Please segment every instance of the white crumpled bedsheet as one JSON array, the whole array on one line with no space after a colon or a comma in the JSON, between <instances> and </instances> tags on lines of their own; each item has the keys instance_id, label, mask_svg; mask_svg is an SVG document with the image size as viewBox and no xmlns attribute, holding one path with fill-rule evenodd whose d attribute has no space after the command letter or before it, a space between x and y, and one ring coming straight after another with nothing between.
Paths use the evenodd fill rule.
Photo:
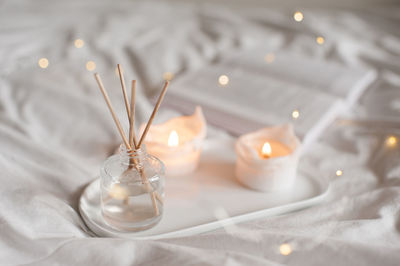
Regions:
<instances>
[{"instance_id":1,"label":"white crumpled bedsheet","mask_svg":"<svg viewBox=\"0 0 400 266\"><path fill-rule=\"evenodd\" d=\"M280 265L398 265L400 261L400 161L399 147L389 148L385 146L386 136L400 134L400 6L345 9L304 8L305 21L297 23L291 18L295 9L243 6L231 10L222 5L173 3L163 1L137 3L133 1L3 1L0 7L0 265ZM152 109L146 99L161 88L163 72L173 72L176 77L216 61L224 52L246 49L265 43L266 51L289 49L305 54L354 66L367 66L379 70L378 81L365 93L357 107L345 111L343 116L353 120L334 123L301 160L302 169L332 180L332 191L326 203L294 213L241 224L233 230L222 229L197 236L153 241L100 238L91 237L78 212L78 202L81 191L98 172L100 164L117 146L120 139L93 78L93 74L85 69L87 60L94 60L122 120L124 112L118 79L114 74L116 62L123 64L127 78L137 78L139 87L138 124L145 121ZM279 248L282 243L288 243L293 251L288 256L280 255ZM38 68L37 62L40 57L47 57L50 63L47 69ZM74 47L72 41L81 37L86 44L81 50ZM325 36L325 44L319 47L314 40L317 35ZM160 119L172 113L161 107ZM343 176L335 176L336 169L343 169ZM224 134L215 130L214 134Z\"/></svg>"}]
</instances>

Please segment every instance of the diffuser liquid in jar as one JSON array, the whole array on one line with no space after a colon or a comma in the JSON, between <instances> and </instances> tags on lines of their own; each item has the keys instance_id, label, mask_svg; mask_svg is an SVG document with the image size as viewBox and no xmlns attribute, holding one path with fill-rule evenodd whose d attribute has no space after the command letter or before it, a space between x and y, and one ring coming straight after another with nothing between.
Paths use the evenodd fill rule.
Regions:
<instances>
[{"instance_id":1,"label":"diffuser liquid in jar","mask_svg":"<svg viewBox=\"0 0 400 266\"><path fill-rule=\"evenodd\" d=\"M161 220L163 213L163 205L165 178L165 172L163 163L160 160L146 152L145 148L138 149L133 151L127 151L124 145L120 145L120 154L109 157L104 163L100 171L101 197L101 205L103 220L114 229L121 232L134 232L148 229L154 226Z\"/></svg>"},{"instance_id":2,"label":"diffuser liquid in jar","mask_svg":"<svg viewBox=\"0 0 400 266\"><path fill-rule=\"evenodd\" d=\"M128 231L137 231L150 228L159 222L162 216L163 207L159 199L163 192L163 187L159 180L158 176L154 176L151 178L159 181L149 183L146 187L142 182L126 183L115 183L108 187L102 186L102 205L103 216L105 220L110 226Z\"/></svg>"}]
</instances>

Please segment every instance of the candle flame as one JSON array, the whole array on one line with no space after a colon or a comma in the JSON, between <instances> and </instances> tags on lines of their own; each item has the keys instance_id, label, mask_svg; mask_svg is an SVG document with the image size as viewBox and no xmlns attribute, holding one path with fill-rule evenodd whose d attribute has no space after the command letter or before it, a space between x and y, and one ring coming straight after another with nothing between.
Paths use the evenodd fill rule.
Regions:
<instances>
[{"instance_id":1,"label":"candle flame","mask_svg":"<svg viewBox=\"0 0 400 266\"><path fill-rule=\"evenodd\" d=\"M173 147L175 147L179 145L179 137L176 131L174 129L170 134L168 140L168 146Z\"/></svg>"},{"instance_id":2,"label":"candle flame","mask_svg":"<svg viewBox=\"0 0 400 266\"><path fill-rule=\"evenodd\" d=\"M265 142L262 147L262 151L261 152L263 157L267 158L271 156L272 151L271 146L269 142Z\"/></svg>"}]
</instances>

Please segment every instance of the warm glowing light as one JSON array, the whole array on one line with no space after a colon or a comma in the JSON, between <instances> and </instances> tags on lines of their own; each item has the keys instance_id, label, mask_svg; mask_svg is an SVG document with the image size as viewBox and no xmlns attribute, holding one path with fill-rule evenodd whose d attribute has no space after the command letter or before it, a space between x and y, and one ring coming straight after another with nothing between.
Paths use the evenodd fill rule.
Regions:
<instances>
[{"instance_id":1,"label":"warm glowing light","mask_svg":"<svg viewBox=\"0 0 400 266\"><path fill-rule=\"evenodd\" d=\"M341 176L343 173L343 171L341 170L337 170L336 173L337 176Z\"/></svg>"},{"instance_id":2,"label":"warm glowing light","mask_svg":"<svg viewBox=\"0 0 400 266\"><path fill-rule=\"evenodd\" d=\"M115 184L111 189L109 192L109 195L113 198L119 200L124 200L128 195L128 194L127 190L118 184Z\"/></svg>"},{"instance_id":3,"label":"warm glowing light","mask_svg":"<svg viewBox=\"0 0 400 266\"><path fill-rule=\"evenodd\" d=\"M386 140L386 145L389 147L393 147L397 145L397 138L394 136L389 136Z\"/></svg>"},{"instance_id":4,"label":"warm glowing light","mask_svg":"<svg viewBox=\"0 0 400 266\"><path fill-rule=\"evenodd\" d=\"M171 81L174 77L174 74L171 72L165 72L163 75L163 79L167 81Z\"/></svg>"},{"instance_id":5,"label":"warm glowing light","mask_svg":"<svg viewBox=\"0 0 400 266\"><path fill-rule=\"evenodd\" d=\"M38 63L39 67L44 68L44 69L48 67L49 63L48 59L46 58L43 58L39 59Z\"/></svg>"},{"instance_id":6,"label":"warm glowing light","mask_svg":"<svg viewBox=\"0 0 400 266\"><path fill-rule=\"evenodd\" d=\"M84 45L84 41L80 39L76 39L74 42L74 44L76 48L82 48Z\"/></svg>"},{"instance_id":7,"label":"warm glowing light","mask_svg":"<svg viewBox=\"0 0 400 266\"><path fill-rule=\"evenodd\" d=\"M269 158L271 155L272 151L271 146L269 142L265 142L262 147L261 154L263 158Z\"/></svg>"},{"instance_id":8,"label":"warm glowing light","mask_svg":"<svg viewBox=\"0 0 400 266\"><path fill-rule=\"evenodd\" d=\"M324 44L325 40L323 37L319 36L316 38L316 42L320 45Z\"/></svg>"},{"instance_id":9,"label":"warm glowing light","mask_svg":"<svg viewBox=\"0 0 400 266\"><path fill-rule=\"evenodd\" d=\"M173 147L175 147L179 145L179 137L176 131L174 129L170 134L168 140L168 146Z\"/></svg>"},{"instance_id":10,"label":"warm glowing light","mask_svg":"<svg viewBox=\"0 0 400 266\"><path fill-rule=\"evenodd\" d=\"M293 119L297 119L300 115L299 111L297 110L293 110L292 115Z\"/></svg>"},{"instance_id":11,"label":"warm glowing light","mask_svg":"<svg viewBox=\"0 0 400 266\"><path fill-rule=\"evenodd\" d=\"M228 84L229 83L229 79L228 76L224 75L221 75L218 80L220 85L224 85L223 86Z\"/></svg>"},{"instance_id":12,"label":"warm glowing light","mask_svg":"<svg viewBox=\"0 0 400 266\"><path fill-rule=\"evenodd\" d=\"M296 11L293 16L294 20L298 22L301 22L304 18L303 13L299 11Z\"/></svg>"},{"instance_id":13,"label":"warm glowing light","mask_svg":"<svg viewBox=\"0 0 400 266\"><path fill-rule=\"evenodd\" d=\"M292 249L290 245L286 243L283 244L279 246L281 247L279 249L281 254L285 256L286 256L292 253Z\"/></svg>"},{"instance_id":14,"label":"warm glowing light","mask_svg":"<svg viewBox=\"0 0 400 266\"><path fill-rule=\"evenodd\" d=\"M267 63L272 63L275 59L275 55L273 53L269 53L267 54L266 54L265 58L264 58Z\"/></svg>"},{"instance_id":15,"label":"warm glowing light","mask_svg":"<svg viewBox=\"0 0 400 266\"><path fill-rule=\"evenodd\" d=\"M86 68L88 71L92 71L96 69L96 64L92 61L88 61L86 64Z\"/></svg>"}]
</instances>

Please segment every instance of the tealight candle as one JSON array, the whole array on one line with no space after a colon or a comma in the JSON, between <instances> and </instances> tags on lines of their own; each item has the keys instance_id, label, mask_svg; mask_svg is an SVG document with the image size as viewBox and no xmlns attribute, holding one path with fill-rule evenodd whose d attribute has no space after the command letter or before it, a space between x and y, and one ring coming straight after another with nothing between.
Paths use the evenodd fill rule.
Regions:
<instances>
[{"instance_id":1,"label":"tealight candle","mask_svg":"<svg viewBox=\"0 0 400 266\"><path fill-rule=\"evenodd\" d=\"M194 171L198 166L201 150L202 142L206 135L206 122L201 107L196 107L194 114L190 116L182 116L174 118L162 124L157 125L153 125L148 134L145 142L148 153L153 155L160 159L165 164L166 170L166 175L174 176L187 174Z\"/></svg>"},{"instance_id":2,"label":"tealight candle","mask_svg":"<svg viewBox=\"0 0 400 266\"><path fill-rule=\"evenodd\" d=\"M236 177L240 182L250 188L260 191L270 191L287 189L291 187L295 180L297 166L300 152L300 142L294 133L292 125L284 125L266 128L241 136L237 141L235 146L237 155L236 170Z\"/></svg>"}]
</instances>

